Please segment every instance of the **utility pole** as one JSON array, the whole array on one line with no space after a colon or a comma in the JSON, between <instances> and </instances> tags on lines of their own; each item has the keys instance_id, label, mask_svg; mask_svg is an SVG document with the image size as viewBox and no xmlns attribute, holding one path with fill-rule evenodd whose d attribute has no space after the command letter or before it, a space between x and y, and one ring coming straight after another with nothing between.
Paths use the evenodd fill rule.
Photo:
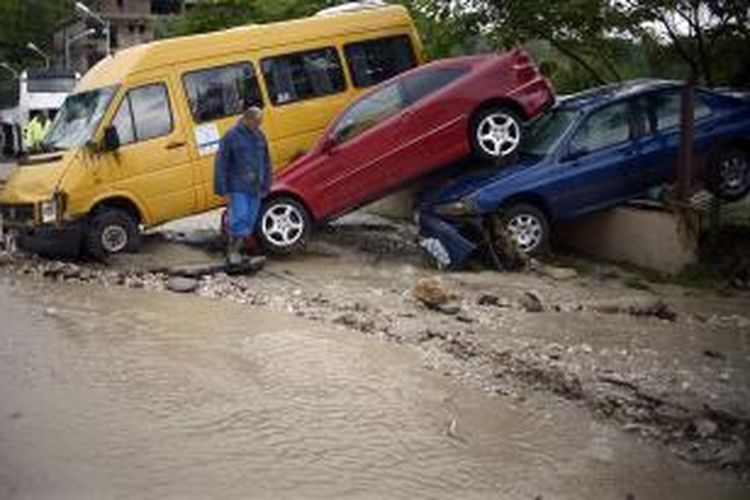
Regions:
<instances>
[{"instance_id":1,"label":"utility pole","mask_svg":"<svg viewBox=\"0 0 750 500\"><path fill-rule=\"evenodd\" d=\"M90 28L72 37L66 37L65 42L65 68L68 69L70 68L70 46L76 41L94 34L97 30Z\"/></svg>"},{"instance_id":2,"label":"utility pole","mask_svg":"<svg viewBox=\"0 0 750 500\"><path fill-rule=\"evenodd\" d=\"M85 21L88 19L94 21L102 30L106 38L106 54L108 57L111 53L111 28L110 21L103 18L98 14L90 10L86 5L81 2L75 2L75 11L78 16Z\"/></svg>"},{"instance_id":3,"label":"utility pole","mask_svg":"<svg viewBox=\"0 0 750 500\"><path fill-rule=\"evenodd\" d=\"M36 53L42 57L45 61L45 68L48 69L50 68L50 59L48 55L43 51L35 44L32 42L28 42L26 46L26 48Z\"/></svg>"}]
</instances>

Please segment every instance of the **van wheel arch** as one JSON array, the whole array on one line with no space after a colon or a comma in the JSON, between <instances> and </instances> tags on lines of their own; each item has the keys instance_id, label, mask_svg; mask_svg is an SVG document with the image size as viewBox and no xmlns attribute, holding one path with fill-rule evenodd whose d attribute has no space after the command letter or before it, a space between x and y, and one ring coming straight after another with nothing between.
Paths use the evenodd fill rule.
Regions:
<instances>
[{"instance_id":1,"label":"van wheel arch","mask_svg":"<svg viewBox=\"0 0 750 500\"><path fill-rule=\"evenodd\" d=\"M125 211L135 218L139 224L142 224L144 220L143 216L137 205L131 199L121 196L109 198L100 201L93 205L89 212L91 216L106 209L117 209Z\"/></svg>"}]
</instances>

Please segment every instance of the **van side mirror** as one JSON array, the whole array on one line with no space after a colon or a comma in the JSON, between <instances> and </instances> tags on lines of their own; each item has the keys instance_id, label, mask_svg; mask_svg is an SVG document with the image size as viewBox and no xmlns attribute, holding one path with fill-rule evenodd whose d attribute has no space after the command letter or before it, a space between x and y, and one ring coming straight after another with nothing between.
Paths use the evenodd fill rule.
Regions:
<instances>
[{"instance_id":1,"label":"van side mirror","mask_svg":"<svg viewBox=\"0 0 750 500\"><path fill-rule=\"evenodd\" d=\"M114 126L110 125L105 128L104 133L102 145L104 151L115 151L120 148L120 140L119 135L117 130Z\"/></svg>"}]
</instances>

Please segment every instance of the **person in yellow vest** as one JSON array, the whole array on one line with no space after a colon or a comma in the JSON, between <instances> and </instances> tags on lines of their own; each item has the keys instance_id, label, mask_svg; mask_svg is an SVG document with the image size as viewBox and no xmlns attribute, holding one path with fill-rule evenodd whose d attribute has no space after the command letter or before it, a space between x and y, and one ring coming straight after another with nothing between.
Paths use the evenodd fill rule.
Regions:
<instances>
[{"instance_id":1,"label":"person in yellow vest","mask_svg":"<svg viewBox=\"0 0 750 500\"><path fill-rule=\"evenodd\" d=\"M24 139L27 147L30 152L39 152L42 148L42 142L48 131L50 126L50 122L46 111L42 111L34 116L28 123L24 129Z\"/></svg>"}]
</instances>

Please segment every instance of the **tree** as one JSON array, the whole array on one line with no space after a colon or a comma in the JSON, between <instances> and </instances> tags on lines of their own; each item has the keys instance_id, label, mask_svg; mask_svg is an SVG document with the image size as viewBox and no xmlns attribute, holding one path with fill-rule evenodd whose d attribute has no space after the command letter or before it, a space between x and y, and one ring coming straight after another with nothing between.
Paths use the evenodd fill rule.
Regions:
<instances>
[{"instance_id":1,"label":"tree","mask_svg":"<svg viewBox=\"0 0 750 500\"><path fill-rule=\"evenodd\" d=\"M635 36L645 34L655 40L667 40L666 48L673 48L676 55L688 65L692 77L710 86L716 83L716 66L726 64L726 53L722 54L718 49L725 48L729 39L741 48L750 42L750 4L745 0L618 0L616 6L622 14L630 19L631 31ZM744 63L750 63L746 58Z\"/></svg>"},{"instance_id":2,"label":"tree","mask_svg":"<svg viewBox=\"0 0 750 500\"><path fill-rule=\"evenodd\" d=\"M748 84L748 68L750 64L750 5L746 0L461 0L428 0L432 7L431 12L448 13L453 18L470 17L480 25L477 29L491 39L490 46L498 48L522 44L538 49L543 56L541 65L552 72L556 85L566 91L591 85L640 76L657 76L683 78L690 76L707 85ZM730 57L727 47L733 47Z\"/></svg>"},{"instance_id":3,"label":"tree","mask_svg":"<svg viewBox=\"0 0 750 500\"><path fill-rule=\"evenodd\" d=\"M203 33L253 23L265 23L307 16L336 2L329 0L201 0L182 17L172 22L166 28L165 36L176 36Z\"/></svg>"},{"instance_id":4,"label":"tree","mask_svg":"<svg viewBox=\"0 0 750 500\"><path fill-rule=\"evenodd\" d=\"M73 0L0 0L0 60L20 69L40 64L39 56L29 51L26 47L28 42L33 42L47 52L51 52L51 34L56 24L73 12Z\"/></svg>"}]
</instances>

